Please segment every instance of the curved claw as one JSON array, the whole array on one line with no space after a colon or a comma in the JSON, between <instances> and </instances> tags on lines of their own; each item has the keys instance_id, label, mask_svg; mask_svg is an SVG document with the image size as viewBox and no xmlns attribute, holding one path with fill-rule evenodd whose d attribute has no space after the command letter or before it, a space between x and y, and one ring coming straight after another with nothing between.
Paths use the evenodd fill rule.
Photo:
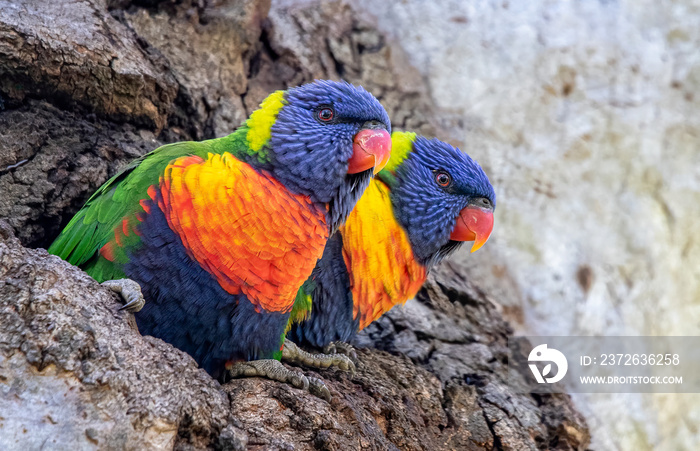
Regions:
<instances>
[{"instance_id":1,"label":"curved claw","mask_svg":"<svg viewBox=\"0 0 700 451\"><path fill-rule=\"evenodd\" d=\"M330 402L332 398L331 394L329 390L325 384L320 378L312 377L308 377L309 385L309 392L318 397Z\"/></svg>"},{"instance_id":2,"label":"curved claw","mask_svg":"<svg viewBox=\"0 0 700 451\"><path fill-rule=\"evenodd\" d=\"M145 305L145 299L142 294L140 285L132 279L117 279L103 282L101 285L120 295L120 296L125 303L119 310L126 310L132 313L139 312Z\"/></svg>"},{"instance_id":3,"label":"curved claw","mask_svg":"<svg viewBox=\"0 0 700 451\"><path fill-rule=\"evenodd\" d=\"M354 364L358 364L358 356L356 351L354 347L348 343L344 342L332 342L324 347L323 352L326 354L342 354L348 356Z\"/></svg>"}]
</instances>

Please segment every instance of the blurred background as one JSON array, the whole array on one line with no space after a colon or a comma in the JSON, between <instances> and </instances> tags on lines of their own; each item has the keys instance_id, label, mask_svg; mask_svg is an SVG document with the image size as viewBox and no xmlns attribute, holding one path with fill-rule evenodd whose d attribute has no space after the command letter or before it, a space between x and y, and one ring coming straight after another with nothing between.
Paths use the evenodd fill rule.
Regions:
<instances>
[{"instance_id":1,"label":"blurred background","mask_svg":"<svg viewBox=\"0 0 700 451\"><path fill-rule=\"evenodd\" d=\"M445 139L457 144L483 165L498 193L496 224L490 243L476 254L460 253L456 256L469 267L470 275L498 299L519 334L542 335L698 335L700 318L700 51L700 2L640 0L526 1L491 0L473 1L405 1L383 2L360 0L353 4L359 11L370 12L379 27L419 71L437 108L436 113ZM700 397L696 394L575 395L578 406L585 412L593 435L592 449L654 450L700 450Z\"/></svg>"}]
</instances>

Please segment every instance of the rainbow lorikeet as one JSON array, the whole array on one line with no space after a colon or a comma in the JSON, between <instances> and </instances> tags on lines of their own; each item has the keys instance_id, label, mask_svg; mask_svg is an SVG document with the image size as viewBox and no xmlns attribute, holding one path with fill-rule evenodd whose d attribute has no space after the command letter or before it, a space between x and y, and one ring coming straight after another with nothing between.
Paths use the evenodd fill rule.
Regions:
<instances>
[{"instance_id":1,"label":"rainbow lorikeet","mask_svg":"<svg viewBox=\"0 0 700 451\"><path fill-rule=\"evenodd\" d=\"M291 372L274 359L279 359L286 325L298 290L311 273L329 237L346 218L374 175L388 160L391 145L389 115L369 92L344 82L320 81L270 94L240 128L228 136L201 142L182 142L163 146L139 159L104 184L83 206L48 250L82 269L143 309L135 317L140 331L160 338L189 353L208 373L221 378L229 367L233 375L260 375L306 387L306 379Z\"/></svg>"},{"instance_id":2,"label":"rainbow lorikeet","mask_svg":"<svg viewBox=\"0 0 700 451\"><path fill-rule=\"evenodd\" d=\"M464 241L474 241L471 251L476 251L488 240L493 227L493 213L496 203L495 192L482 168L466 154L448 144L435 139L430 140L412 133L393 132L392 155L387 165L371 183L344 224L329 240L323 254L312 275L299 291L290 322L288 337L297 343L330 350L336 347L347 353L353 349L343 343L351 340L357 333L397 304L405 302L414 296L426 279L429 269L460 247Z\"/></svg>"}]
</instances>

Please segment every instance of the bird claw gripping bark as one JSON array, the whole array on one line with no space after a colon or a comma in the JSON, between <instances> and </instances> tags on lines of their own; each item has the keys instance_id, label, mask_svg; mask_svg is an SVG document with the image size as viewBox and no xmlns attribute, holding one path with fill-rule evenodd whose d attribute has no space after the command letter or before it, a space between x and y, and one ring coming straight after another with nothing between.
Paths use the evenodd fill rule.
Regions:
<instances>
[{"instance_id":1,"label":"bird claw gripping bark","mask_svg":"<svg viewBox=\"0 0 700 451\"><path fill-rule=\"evenodd\" d=\"M282 358L284 360L291 363L299 364L313 368L322 369L326 369L332 366L344 371L349 371L354 375L356 371L355 363L347 356L342 354L313 354L301 349L294 343L289 340L285 339Z\"/></svg>"},{"instance_id":2,"label":"bird claw gripping bark","mask_svg":"<svg viewBox=\"0 0 700 451\"><path fill-rule=\"evenodd\" d=\"M119 310L126 310L132 313L138 312L145 306L145 300L142 294L140 285L132 279L117 279L105 281L101 284L119 295L125 303Z\"/></svg>"},{"instance_id":3,"label":"bird claw gripping bark","mask_svg":"<svg viewBox=\"0 0 700 451\"><path fill-rule=\"evenodd\" d=\"M307 377L302 374L291 370L287 368L278 361L273 359L256 360L236 363L228 370L232 378L243 377L263 377L280 382L289 384L297 388L309 391L309 381Z\"/></svg>"},{"instance_id":4,"label":"bird claw gripping bark","mask_svg":"<svg viewBox=\"0 0 700 451\"><path fill-rule=\"evenodd\" d=\"M329 390L321 379L314 377L308 377L302 374L287 368L279 361L272 359L263 359L259 360L235 363L228 371L232 378L243 377L263 377L280 382L289 384L297 388L305 390L318 397L330 402L331 395Z\"/></svg>"},{"instance_id":5,"label":"bird claw gripping bark","mask_svg":"<svg viewBox=\"0 0 700 451\"><path fill-rule=\"evenodd\" d=\"M342 342L330 342L323 350L324 354L342 354L347 356L351 359L353 363L357 364L358 358L356 351L354 347L348 343Z\"/></svg>"}]
</instances>

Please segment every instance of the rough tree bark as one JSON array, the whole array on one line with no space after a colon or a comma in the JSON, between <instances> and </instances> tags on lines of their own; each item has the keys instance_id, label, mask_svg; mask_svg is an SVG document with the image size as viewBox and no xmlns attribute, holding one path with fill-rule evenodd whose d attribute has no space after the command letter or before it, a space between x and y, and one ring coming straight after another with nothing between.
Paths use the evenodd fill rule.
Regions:
<instances>
[{"instance_id":1,"label":"rough tree bark","mask_svg":"<svg viewBox=\"0 0 700 451\"><path fill-rule=\"evenodd\" d=\"M319 372L334 396L331 404L285 385L257 378L237 380L221 385L209 377L190 357L160 340L138 334L130 314L118 311L118 300L83 272L35 247L48 245L88 196L124 163L166 142L222 136L236 127L269 91L319 78L341 78L364 85L386 105L395 127L430 134L439 132L420 78L397 50L342 2L303 2L301 6L275 6L264 1L146 2L85 0L44 2L0 0L0 218L0 422L0 449L328 449L585 449L590 440L586 424L566 396L528 396L507 383L508 337L511 332L494 301L461 276L460 268L445 264L414 300L374 324L358 339L360 363L355 377L331 370Z\"/></svg>"}]
</instances>

